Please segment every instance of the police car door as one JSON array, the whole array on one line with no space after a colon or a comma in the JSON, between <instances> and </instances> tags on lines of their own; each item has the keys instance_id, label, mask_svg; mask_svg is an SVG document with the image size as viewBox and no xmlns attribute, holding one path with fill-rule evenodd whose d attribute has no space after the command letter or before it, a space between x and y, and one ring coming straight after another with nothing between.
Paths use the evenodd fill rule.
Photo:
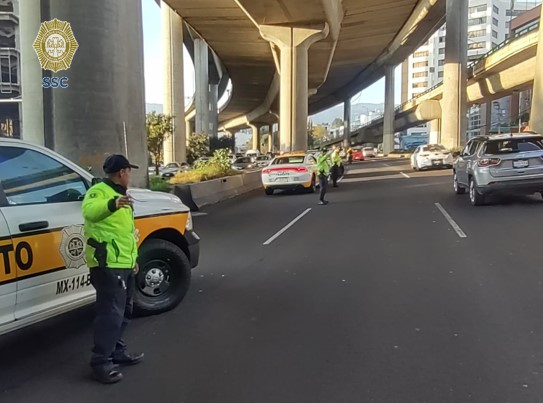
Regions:
<instances>
[{"instance_id":1,"label":"police car door","mask_svg":"<svg viewBox=\"0 0 543 403\"><path fill-rule=\"evenodd\" d=\"M1 207L5 201L0 185L0 328L4 325L14 320L14 315L16 299L16 272L12 270L13 252L13 246L6 221L1 211Z\"/></svg>"},{"instance_id":2,"label":"police car door","mask_svg":"<svg viewBox=\"0 0 543 403\"><path fill-rule=\"evenodd\" d=\"M89 182L64 161L42 149L22 143L4 143L0 148L0 179L8 205L2 209L12 236L14 251L15 270L17 274L17 296L15 312L15 319L23 319L38 314L56 313L92 299L94 293L90 283L90 278L84 259L84 241L82 230L81 200L89 186Z\"/></svg>"}]
</instances>

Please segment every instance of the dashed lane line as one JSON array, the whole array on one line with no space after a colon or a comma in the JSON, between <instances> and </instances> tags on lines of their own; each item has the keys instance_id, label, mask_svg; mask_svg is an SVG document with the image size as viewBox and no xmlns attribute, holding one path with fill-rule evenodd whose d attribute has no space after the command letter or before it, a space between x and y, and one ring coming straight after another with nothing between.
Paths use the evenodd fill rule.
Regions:
<instances>
[{"instance_id":1,"label":"dashed lane line","mask_svg":"<svg viewBox=\"0 0 543 403\"><path fill-rule=\"evenodd\" d=\"M269 245L280 236L306 215L312 210L312 208L308 208L302 213L293 220L287 225L274 235L262 244L266 246Z\"/></svg>"},{"instance_id":2,"label":"dashed lane line","mask_svg":"<svg viewBox=\"0 0 543 403\"><path fill-rule=\"evenodd\" d=\"M440 211L452 227L456 232L460 238L467 238L467 236L457 223L454 220L450 215L443 207L440 203L435 203L435 205Z\"/></svg>"}]
</instances>

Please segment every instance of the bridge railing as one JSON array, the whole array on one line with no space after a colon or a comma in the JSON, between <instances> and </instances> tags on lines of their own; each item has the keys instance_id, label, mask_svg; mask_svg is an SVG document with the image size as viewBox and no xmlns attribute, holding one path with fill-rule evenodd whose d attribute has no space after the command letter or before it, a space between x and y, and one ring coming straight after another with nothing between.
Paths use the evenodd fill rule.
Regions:
<instances>
[{"instance_id":1,"label":"bridge railing","mask_svg":"<svg viewBox=\"0 0 543 403\"><path fill-rule=\"evenodd\" d=\"M487 58L491 55L495 53L515 40L528 34L538 29L539 29L540 24L539 22L522 30L518 32L514 35L510 37L495 47L488 52L484 54L479 58L468 64L468 69L473 69L477 65L483 62Z\"/></svg>"},{"instance_id":2,"label":"bridge railing","mask_svg":"<svg viewBox=\"0 0 543 403\"><path fill-rule=\"evenodd\" d=\"M531 33L540 28L540 24L539 22L518 32L514 35L504 41L497 46L474 61L468 64L468 76L469 78L473 77L474 68L481 63L487 58L512 42L522 37ZM444 83L441 82L416 95L407 101L401 104L395 108L395 113L400 112L406 105L423 96L433 91ZM377 120L383 118L383 113L380 113L371 117L373 118L361 125L351 132L351 136L355 136L359 130L371 125Z\"/></svg>"}]
</instances>

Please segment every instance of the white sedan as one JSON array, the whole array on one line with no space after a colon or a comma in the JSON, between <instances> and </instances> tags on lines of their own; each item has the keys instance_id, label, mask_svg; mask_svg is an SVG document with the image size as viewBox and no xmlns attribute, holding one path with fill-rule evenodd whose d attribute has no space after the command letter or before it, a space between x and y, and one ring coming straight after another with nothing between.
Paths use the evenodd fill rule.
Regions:
<instances>
[{"instance_id":1,"label":"white sedan","mask_svg":"<svg viewBox=\"0 0 543 403\"><path fill-rule=\"evenodd\" d=\"M362 150L362 151L364 158L375 158L376 156L376 150L372 147L364 147Z\"/></svg>"},{"instance_id":2,"label":"white sedan","mask_svg":"<svg viewBox=\"0 0 543 403\"><path fill-rule=\"evenodd\" d=\"M411 165L412 169L417 170L432 168L440 168L444 167L452 169L454 160L451 152L441 145L432 144L430 145L424 145L417 147L417 148L411 157Z\"/></svg>"},{"instance_id":3,"label":"white sedan","mask_svg":"<svg viewBox=\"0 0 543 403\"><path fill-rule=\"evenodd\" d=\"M267 195L273 195L275 190L299 189L303 189L310 192L315 192L316 186L316 160L314 156L310 154L300 153L284 154L273 159L269 165L263 169L261 175L263 186Z\"/></svg>"}]
</instances>

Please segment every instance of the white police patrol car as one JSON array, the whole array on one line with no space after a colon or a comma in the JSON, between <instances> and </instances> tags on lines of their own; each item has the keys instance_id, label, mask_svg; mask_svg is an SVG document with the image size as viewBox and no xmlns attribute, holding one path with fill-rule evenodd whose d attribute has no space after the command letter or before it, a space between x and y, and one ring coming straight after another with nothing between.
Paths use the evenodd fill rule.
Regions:
<instances>
[{"instance_id":1,"label":"white police patrol car","mask_svg":"<svg viewBox=\"0 0 543 403\"><path fill-rule=\"evenodd\" d=\"M275 190L302 189L311 192L315 192L317 179L316 174L316 158L311 154L300 152L292 152L275 157L267 167L263 169L261 175L263 186L267 195L272 195Z\"/></svg>"},{"instance_id":2,"label":"white police patrol car","mask_svg":"<svg viewBox=\"0 0 543 403\"><path fill-rule=\"evenodd\" d=\"M91 302L95 297L84 255L85 243L83 232L81 209L82 200L93 181L93 177L77 165L48 149L12 139L0 138L0 334L13 330ZM134 200L134 206L140 270L136 278L135 307L140 314L153 314L171 309L180 303L189 288L192 268L197 266L199 258L199 238L193 231L190 211L176 196L142 189L129 189L129 194Z\"/></svg>"}]
</instances>

